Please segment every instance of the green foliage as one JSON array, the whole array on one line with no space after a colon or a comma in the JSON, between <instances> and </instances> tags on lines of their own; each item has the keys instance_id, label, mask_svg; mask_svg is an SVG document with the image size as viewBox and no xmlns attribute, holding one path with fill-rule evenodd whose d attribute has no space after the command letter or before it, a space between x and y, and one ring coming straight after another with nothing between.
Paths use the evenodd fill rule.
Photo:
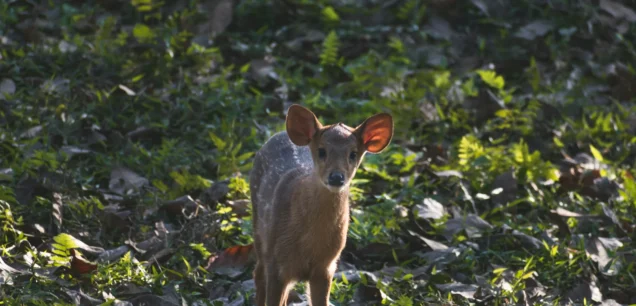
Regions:
<instances>
[{"instance_id":1,"label":"green foliage","mask_svg":"<svg viewBox=\"0 0 636 306\"><path fill-rule=\"evenodd\" d=\"M0 233L0 247L11 243L18 243L26 239L23 232L19 230L19 227L23 225L23 219L21 216L17 218L13 214L10 203L6 200L0 199L0 223L2 231ZM3 246L2 253L4 254L6 251Z\"/></svg>"},{"instance_id":2,"label":"green foliage","mask_svg":"<svg viewBox=\"0 0 636 306\"><path fill-rule=\"evenodd\" d=\"M152 30L151 28L146 25L142 24L136 24L133 30L133 36L138 40L141 42L149 42L153 39L155 38L155 34Z\"/></svg>"},{"instance_id":3,"label":"green foliage","mask_svg":"<svg viewBox=\"0 0 636 306\"><path fill-rule=\"evenodd\" d=\"M411 171L416 164L418 155L416 154L410 154L405 156L404 154L398 153L393 153L390 157L392 161L393 164L400 167L400 172L402 172L406 173Z\"/></svg>"},{"instance_id":4,"label":"green foliage","mask_svg":"<svg viewBox=\"0 0 636 306\"><path fill-rule=\"evenodd\" d=\"M541 76L534 57L531 57L530 62L530 66L527 71L529 75L529 81L532 88L534 92L535 92L539 91L541 83Z\"/></svg>"},{"instance_id":5,"label":"green foliage","mask_svg":"<svg viewBox=\"0 0 636 306\"><path fill-rule=\"evenodd\" d=\"M622 176L623 182L625 186L624 190L620 190L619 192L623 198L624 199L630 202L630 206L636 208L636 181L632 175L632 174L627 171L626 171L621 174L623 175Z\"/></svg>"},{"instance_id":6,"label":"green foliage","mask_svg":"<svg viewBox=\"0 0 636 306\"><path fill-rule=\"evenodd\" d=\"M232 141L228 142L224 141L212 132L211 131L208 135L220 154L218 159L219 167L219 174L223 177L239 171L245 171L251 168L252 164L249 160L254 154L254 152L239 153L242 148L242 143L234 144Z\"/></svg>"},{"instance_id":7,"label":"green foliage","mask_svg":"<svg viewBox=\"0 0 636 306\"><path fill-rule=\"evenodd\" d=\"M525 182L538 182L542 180L558 180L558 170L549 162L542 160L539 151L530 152L527 144L523 140L513 144L509 147L499 145L489 146L485 146L474 136L468 135L461 138L458 147L458 163L463 171L470 177L475 179L472 184L479 184L483 178L483 173L490 173L488 177L492 178L508 170L513 169L517 178Z\"/></svg>"},{"instance_id":8,"label":"green foliage","mask_svg":"<svg viewBox=\"0 0 636 306\"><path fill-rule=\"evenodd\" d=\"M405 306L413 306L414 304L412 298L406 295L401 295L397 301L395 301L394 305Z\"/></svg>"},{"instance_id":9,"label":"green foliage","mask_svg":"<svg viewBox=\"0 0 636 306\"><path fill-rule=\"evenodd\" d=\"M249 197L249 183L245 178L241 177L233 177L229 179L231 180L230 181L228 186L229 188L233 198L245 198Z\"/></svg>"},{"instance_id":10,"label":"green foliage","mask_svg":"<svg viewBox=\"0 0 636 306\"><path fill-rule=\"evenodd\" d=\"M399 221L394 214L394 209L396 204L395 200L391 199L387 195L383 195L384 201L367 208L364 214L351 215L350 230L348 234L350 240L357 245L362 246L372 243L391 243L394 239L391 235L392 231L399 230Z\"/></svg>"},{"instance_id":11,"label":"green foliage","mask_svg":"<svg viewBox=\"0 0 636 306\"><path fill-rule=\"evenodd\" d=\"M55 243L52 244L52 253L56 255L51 256L52 261L55 266L60 266L68 264L71 249L77 249L79 248L84 249L89 247L89 246L72 236L66 233L62 233L54 237Z\"/></svg>"},{"instance_id":12,"label":"green foliage","mask_svg":"<svg viewBox=\"0 0 636 306\"><path fill-rule=\"evenodd\" d=\"M190 247L194 250L200 253L203 258L208 258L212 255L205 247L202 243L190 243Z\"/></svg>"},{"instance_id":13,"label":"green foliage","mask_svg":"<svg viewBox=\"0 0 636 306\"><path fill-rule=\"evenodd\" d=\"M482 157L486 154L485 150L477 138L471 135L468 135L461 138L458 147L458 152L459 164L464 166L469 165L469 163Z\"/></svg>"},{"instance_id":14,"label":"green foliage","mask_svg":"<svg viewBox=\"0 0 636 306\"><path fill-rule=\"evenodd\" d=\"M409 21L413 24L419 24L426 15L426 5L420 0L407 0L399 7L396 13L397 18L402 21Z\"/></svg>"},{"instance_id":15,"label":"green foliage","mask_svg":"<svg viewBox=\"0 0 636 306\"><path fill-rule=\"evenodd\" d=\"M330 6L325 6L327 7L323 8L322 13L323 18L327 24L335 24L339 22L340 18L334 8Z\"/></svg>"},{"instance_id":16,"label":"green foliage","mask_svg":"<svg viewBox=\"0 0 636 306\"><path fill-rule=\"evenodd\" d=\"M507 91L504 89L505 85L505 81L503 77L499 75L497 75L495 71L489 70L477 70L476 72L480 77L483 82L494 89L496 89L499 97L502 99L504 103L509 103L512 99L512 91Z\"/></svg>"},{"instance_id":17,"label":"green foliage","mask_svg":"<svg viewBox=\"0 0 636 306\"><path fill-rule=\"evenodd\" d=\"M140 12L145 12L152 11L155 7L160 6L160 4L155 2L152 1L154 0L131 0L131 4Z\"/></svg>"},{"instance_id":18,"label":"green foliage","mask_svg":"<svg viewBox=\"0 0 636 306\"><path fill-rule=\"evenodd\" d=\"M497 130L506 131L513 130L525 137L527 136L531 136L534 130L537 117L541 110L541 106L535 99L527 103L524 109L516 108L507 108L498 110L495 114L496 118L491 121L489 126Z\"/></svg>"},{"instance_id":19,"label":"green foliage","mask_svg":"<svg viewBox=\"0 0 636 306\"><path fill-rule=\"evenodd\" d=\"M472 305L484 294L492 305L533 303L520 297L534 298L538 304L558 304L582 282L594 279L604 297L630 297L636 266L629 262L636 204L634 113L634 34L604 8L570 0L548 11L530 1L506 2L495 8L487 1L465 1L451 11L444 1L234 1L233 10L196 1L130 0L113 5L105 2L67 3L15 1L0 1L0 240L2 304L65 305L78 290L108 306L122 300L176 294L188 304L224 304L215 293L237 291L226 303L249 301L253 290L242 286L251 276L252 264L228 270L203 271L207 259L225 247L253 242L248 176L254 154L271 134L284 129L284 108L298 102L313 109L324 123L342 122L354 127L373 113L388 112L394 117L394 140L382 154L367 154L350 188L351 221L344 261L367 273L348 279L340 274L333 283L331 302L338 305L357 304L416 305L429 304ZM78 275L70 263L72 250L98 264L96 270ZM489 229L461 228L456 217L479 215ZM480 293L471 297L448 289L452 284L468 290L478 284ZM111 256L125 248L134 249L105 260L89 244L105 248ZM603 52L589 52L581 42L603 41ZM227 28L211 37L211 30L225 21L218 15L232 19ZM604 247L610 262L605 268L598 265ZM114 175L115 167L129 169L134 175ZM448 246L431 252L430 239ZM117 183L135 187L119 195ZM172 200L186 196L195 200L184 205ZM429 206L432 197L444 207ZM187 216L171 212L192 209ZM577 303L592 304L587 296ZM295 287L305 294L304 284ZM601 245L590 239L603 238Z\"/></svg>"},{"instance_id":20,"label":"green foliage","mask_svg":"<svg viewBox=\"0 0 636 306\"><path fill-rule=\"evenodd\" d=\"M91 276L91 281L99 290L103 290L107 288L117 286L123 284L133 284L142 286L146 286L153 283L153 278L158 278L162 276L158 275L153 275L145 268L143 264L132 257L131 252L126 252L117 262L107 265L100 266L96 273Z\"/></svg>"},{"instance_id":21,"label":"green foliage","mask_svg":"<svg viewBox=\"0 0 636 306\"><path fill-rule=\"evenodd\" d=\"M502 76L497 75L495 71L487 70L478 70L476 71L483 81L488 85L498 90L503 90L504 88L505 82Z\"/></svg>"},{"instance_id":22,"label":"green foliage","mask_svg":"<svg viewBox=\"0 0 636 306\"><path fill-rule=\"evenodd\" d=\"M554 181L558 180L558 170L552 167L551 163L542 161L539 151L529 152L528 146L525 142L521 141L520 142L512 145L511 152L513 156L515 166L519 169L517 172L522 179L526 179L529 181L535 182L542 179L549 179Z\"/></svg>"},{"instance_id":23,"label":"green foliage","mask_svg":"<svg viewBox=\"0 0 636 306\"><path fill-rule=\"evenodd\" d=\"M335 31L331 31L326 37L323 42L322 48L322 52L320 54L320 66L331 66L340 64L340 60L338 59L338 55L340 44L338 37Z\"/></svg>"},{"instance_id":24,"label":"green foliage","mask_svg":"<svg viewBox=\"0 0 636 306\"><path fill-rule=\"evenodd\" d=\"M172 171L170 174L176 185L176 188L173 192L172 197L176 197L177 195L184 194L190 192L194 190L202 190L211 186L211 182L198 175L192 174L185 170L179 171Z\"/></svg>"}]
</instances>

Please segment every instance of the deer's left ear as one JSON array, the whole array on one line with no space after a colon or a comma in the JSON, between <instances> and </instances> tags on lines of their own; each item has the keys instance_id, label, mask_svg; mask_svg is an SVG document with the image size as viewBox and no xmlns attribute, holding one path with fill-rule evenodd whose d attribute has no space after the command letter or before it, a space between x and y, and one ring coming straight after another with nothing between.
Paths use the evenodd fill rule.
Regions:
<instances>
[{"instance_id":1,"label":"deer's left ear","mask_svg":"<svg viewBox=\"0 0 636 306\"><path fill-rule=\"evenodd\" d=\"M291 141L298 146L304 146L310 143L316 133L322 126L312 111L306 108L296 104L294 104L288 109L288 113L286 119L286 131Z\"/></svg>"},{"instance_id":2,"label":"deer's left ear","mask_svg":"<svg viewBox=\"0 0 636 306\"><path fill-rule=\"evenodd\" d=\"M385 113L381 113L372 116L365 120L361 125L356 128L356 132L360 138L366 150L371 153L378 153L385 149L391 141L393 134L393 124L392 115Z\"/></svg>"}]
</instances>

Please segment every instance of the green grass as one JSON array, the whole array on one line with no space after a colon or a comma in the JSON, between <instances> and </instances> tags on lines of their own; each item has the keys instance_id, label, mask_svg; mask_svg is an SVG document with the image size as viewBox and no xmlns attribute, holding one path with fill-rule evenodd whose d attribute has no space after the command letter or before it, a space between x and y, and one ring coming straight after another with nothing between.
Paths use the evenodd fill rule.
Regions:
<instances>
[{"instance_id":1,"label":"green grass","mask_svg":"<svg viewBox=\"0 0 636 306\"><path fill-rule=\"evenodd\" d=\"M554 305L572 300L576 305L593 305L611 299L626 305L636 303L634 223L636 206L635 155L636 25L611 14L615 2L555 1L543 6L532 0L498 4L485 1L431 1L413 0L389 2L274 1L250 0L223 7L212 1L13 1L0 3L0 292L1 305L31 305L114 304L115 300L154 304L160 296L169 304L212 305L252 303L251 261L234 268L206 271L207 259L232 246L252 242L248 177L254 152L274 133L284 128L284 109L295 102L311 108L323 122L344 122L354 127L371 114L386 111L395 117L395 136L387 152L365 158L352 191L352 223L330 299L333 304L446 305ZM626 0L620 12L634 13L636 3Z\"/></svg>"}]
</instances>

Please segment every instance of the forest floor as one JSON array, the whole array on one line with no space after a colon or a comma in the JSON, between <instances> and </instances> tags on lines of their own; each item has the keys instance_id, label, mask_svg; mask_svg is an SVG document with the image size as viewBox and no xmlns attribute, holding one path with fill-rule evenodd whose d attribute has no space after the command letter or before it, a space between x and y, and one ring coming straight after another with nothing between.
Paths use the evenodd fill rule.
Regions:
<instances>
[{"instance_id":1,"label":"forest floor","mask_svg":"<svg viewBox=\"0 0 636 306\"><path fill-rule=\"evenodd\" d=\"M330 297L333 305L636 305L636 180L636 112L636 0L513 1L397 0L334 1L196 0L0 1L0 300L7 305L253 305L251 209L247 178L254 154L267 138L284 127L285 110L294 102L312 109L324 123L343 122L353 127L375 112L390 112L395 119L395 135L386 152L367 156L356 176L351 195L351 224ZM290 298L295 303L306 301L304 284L297 284Z\"/></svg>"}]
</instances>

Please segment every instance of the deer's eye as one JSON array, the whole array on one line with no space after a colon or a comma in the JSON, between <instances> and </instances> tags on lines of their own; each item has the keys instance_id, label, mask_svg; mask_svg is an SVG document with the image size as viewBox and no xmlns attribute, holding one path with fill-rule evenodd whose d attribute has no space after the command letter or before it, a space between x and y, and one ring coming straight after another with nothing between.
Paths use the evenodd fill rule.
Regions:
<instances>
[{"instance_id":1,"label":"deer's eye","mask_svg":"<svg viewBox=\"0 0 636 306\"><path fill-rule=\"evenodd\" d=\"M353 151L351 152L350 153L349 157L352 161L356 160L357 156L357 152Z\"/></svg>"},{"instance_id":2,"label":"deer's eye","mask_svg":"<svg viewBox=\"0 0 636 306\"><path fill-rule=\"evenodd\" d=\"M326 150L323 148L319 148L318 150L318 154L319 158L323 159L326 158Z\"/></svg>"}]
</instances>

